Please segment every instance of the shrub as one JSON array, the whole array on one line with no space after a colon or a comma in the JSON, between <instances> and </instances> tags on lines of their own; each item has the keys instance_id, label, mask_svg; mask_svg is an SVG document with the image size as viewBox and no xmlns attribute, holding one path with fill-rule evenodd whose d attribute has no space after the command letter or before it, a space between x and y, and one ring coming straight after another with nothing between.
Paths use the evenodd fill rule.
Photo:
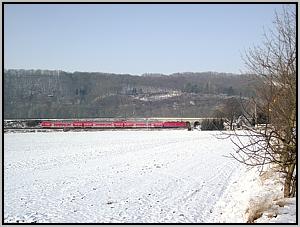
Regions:
<instances>
[{"instance_id":1,"label":"shrub","mask_svg":"<svg viewBox=\"0 0 300 227\"><path fill-rule=\"evenodd\" d=\"M41 122L41 120L28 120L26 123L27 127L34 127L38 126Z\"/></svg>"},{"instance_id":2,"label":"shrub","mask_svg":"<svg viewBox=\"0 0 300 227\"><path fill-rule=\"evenodd\" d=\"M201 130L224 130L224 122L222 118L220 119L207 119L203 120L201 126Z\"/></svg>"}]
</instances>

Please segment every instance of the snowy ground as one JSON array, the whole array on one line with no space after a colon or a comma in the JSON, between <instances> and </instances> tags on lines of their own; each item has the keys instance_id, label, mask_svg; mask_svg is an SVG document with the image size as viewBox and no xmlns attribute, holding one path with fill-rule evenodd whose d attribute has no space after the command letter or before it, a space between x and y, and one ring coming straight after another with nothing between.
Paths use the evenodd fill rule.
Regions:
<instances>
[{"instance_id":1,"label":"snowy ground","mask_svg":"<svg viewBox=\"0 0 300 227\"><path fill-rule=\"evenodd\" d=\"M209 222L220 223L234 223L238 222L259 223L296 223L296 198L283 198L283 183L278 173L270 169L266 171L260 176L258 176L258 171L254 168L245 172L245 174L238 180L233 182L225 191L214 207L212 214L210 217Z\"/></svg>"},{"instance_id":2,"label":"snowy ground","mask_svg":"<svg viewBox=\"0 0 300 227\"><path fill-rule=\"evenodd\" d=\"M231 222L246 222L245 212L250 194L244 195L240 198L234 198L233 193L240 193L240 184L246 173L245 167L232 159L225 157L234 150L230 140L220 140L215 137L216 132L211 132L179 130L169 130L165 131L117 131L83 132L8 133L4 135L4 172L4 222L23 222L86 223L90 222L105 223L111 222L116 223L122 222L133 223L165 223L184 222L188 223ZM228 205L233 208L235 204L241 204L239 210L227 210ZM257 175L253 173L248 176L252 177Z\"/></svg>"}]
</instances>

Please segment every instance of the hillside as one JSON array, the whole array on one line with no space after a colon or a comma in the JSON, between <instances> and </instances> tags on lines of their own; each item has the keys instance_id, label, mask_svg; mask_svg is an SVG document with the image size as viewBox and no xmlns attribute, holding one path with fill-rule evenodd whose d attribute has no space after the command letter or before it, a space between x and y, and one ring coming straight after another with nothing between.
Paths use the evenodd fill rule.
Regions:
<instances>
[{"instance_id":1,"label":"hillside","mask_svg":"<svg viewBox=\"0 0 300 227\"><path fill-rule=\"evenodd\" d=\"M208 72L198 73L178 73L169 75L157 74L144 74L140 76L125 74L117 74L86 72L77 72L71 73L62 71L40 70L16 70L10 69L4 71L4 119L25 118L74 118L97 117L162 117L166 116L171 117L204 117L213 116L217 107L223 103L224 99L234 96L243 96L248 97L253 96L253 92L252 87L255 82L255 77L248 75L240 75L221 73Z\"/></svg>"}]
</instances>

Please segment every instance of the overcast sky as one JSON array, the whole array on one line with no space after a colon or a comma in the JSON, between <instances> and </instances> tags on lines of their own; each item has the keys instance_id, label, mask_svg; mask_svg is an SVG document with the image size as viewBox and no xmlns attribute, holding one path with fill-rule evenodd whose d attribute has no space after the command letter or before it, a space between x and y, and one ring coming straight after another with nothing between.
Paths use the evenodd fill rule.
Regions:
<instances>
[{"instance_id":1,"label":"overcast sky","mask_svg":"<svg viewBox=\"0 0 300 227\"><path fill-rule=\"evenodd\" d=\"M66 71L92 71L118 73L140 74L148 72L169 74L176 72L195 72L210 71L239 73L245 69L241 56L245 49L261 42L264 29L272 26L275 10L282 11L282 5L278 4L17 4L5 5L4 14L5 68L26 69L58 69Z\"/></svg>"}]
</instances>

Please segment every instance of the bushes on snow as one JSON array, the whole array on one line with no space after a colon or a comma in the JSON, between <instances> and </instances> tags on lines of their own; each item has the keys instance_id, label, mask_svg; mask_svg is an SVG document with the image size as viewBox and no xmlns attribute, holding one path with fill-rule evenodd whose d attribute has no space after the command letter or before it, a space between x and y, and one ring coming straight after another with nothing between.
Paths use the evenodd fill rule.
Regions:
<instances>
[{"instance_id":1,"label":"bushes on snow","mask_svg":"<svg viewBox=\"0 0 300 227\"><path fill-rule=\"evenodd\" d=\"M224 120L222 119L205 119L204 121L203 119L201 126L201 130L224 130Z\"/></svg>"}]
</instances>

